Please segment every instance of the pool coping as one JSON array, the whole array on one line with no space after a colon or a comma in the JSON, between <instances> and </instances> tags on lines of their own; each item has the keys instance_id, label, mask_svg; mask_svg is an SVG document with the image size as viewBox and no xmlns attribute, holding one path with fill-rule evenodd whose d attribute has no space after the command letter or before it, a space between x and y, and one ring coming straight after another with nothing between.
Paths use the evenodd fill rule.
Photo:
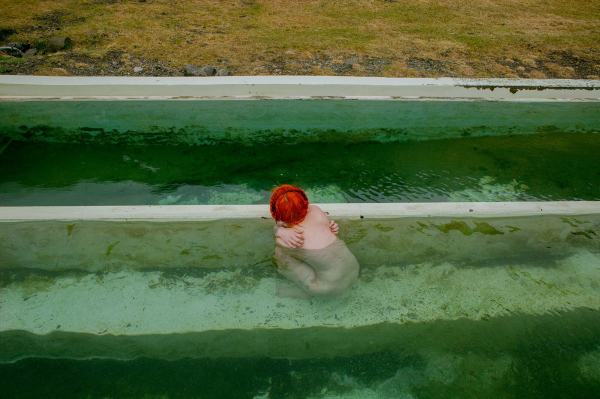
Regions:
<instances>
[{"instance_id":1,"label":"pool coping","mask_svg":"<svg viewBox=\"0 0 600 399\"><path fill-rule=\"evenodd\" d=\"M471 79L449 78L400 78L313 76L242 76L220 77L65 77L2 75L0 79L0 100L57 100L166 99L181 100L224 99L256 100L265 99L354 99L441 100L474 99L485 100L590 101L600 101L600 80L548 79Z\"/></svg>"},{"instance_id":2,"label":"pool coping","mask_svg":"<svg viewBox=\"0 0 600 399\"><path fill-rule=\"evenodd\" d=\"M600 213L600 201L554 201L552 202L458 202L436 203L340 203L316 204L326 212L330 218L360 219L367 218L441 217L463 217L476 218L534 216L539 215L562 215L566 216L594 214ZM194 221L228 219L270 219L271 216L267 205L150 205L146 206L64 206L0 207L0 222L29 221L91 220L117 221Z\"/></svg>"}]
</instances>

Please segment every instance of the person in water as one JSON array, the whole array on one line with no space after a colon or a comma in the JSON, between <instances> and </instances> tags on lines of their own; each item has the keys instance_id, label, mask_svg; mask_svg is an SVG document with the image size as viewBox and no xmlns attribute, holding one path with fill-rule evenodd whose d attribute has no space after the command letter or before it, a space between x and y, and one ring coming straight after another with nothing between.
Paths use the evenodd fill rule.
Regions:
<instances>
[{"instance_id":1,"label":"person in water","mask_svg":"<svg viewBox=\"0 0 600 399\"><path fill-rule=\"evenodd\" d=\"M270 205L271 214L276 221L274 229L276 244L274 255L279 272L296 284L290 287L278 287L277 295L306 299L316 296L329 297L341 295L357 278L359 273L359 265L355 257L348 249L343 241L337 238L338 226L334 221L329 221L325 212L315 205L309 205L308 198L303 190L289 185L282 185L275 190L271 198Z\"/></svg>"}]
</instances>

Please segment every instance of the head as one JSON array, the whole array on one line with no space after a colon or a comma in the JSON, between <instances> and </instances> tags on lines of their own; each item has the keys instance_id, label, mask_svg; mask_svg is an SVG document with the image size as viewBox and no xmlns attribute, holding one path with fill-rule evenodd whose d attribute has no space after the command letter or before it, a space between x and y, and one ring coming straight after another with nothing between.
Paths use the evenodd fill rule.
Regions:
<instances>
[{"instance_id":1,"label":"head","mask_svg":"<svg viewBox=\"0 0 600 399\"><path fill-rule=\"evenodd\" d=\"M283 185L275 189L270 201L270 208L272 216L274 217L276 221L282 221L289 225L297 224L303 221L306 216L308 209L308 199L304 191L290 185Z\"/></svg>"}]
</instances>

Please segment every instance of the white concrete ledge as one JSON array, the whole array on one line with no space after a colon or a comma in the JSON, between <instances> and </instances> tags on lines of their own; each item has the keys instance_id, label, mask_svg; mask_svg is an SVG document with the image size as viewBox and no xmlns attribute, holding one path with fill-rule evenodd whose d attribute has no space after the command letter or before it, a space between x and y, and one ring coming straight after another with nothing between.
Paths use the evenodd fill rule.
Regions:
<instances>
[{"instance_id":1,"label":"white concrete ledge","mask_svg":"<svg viewBox=\"0 0 600 399\"><path fill-rule=\"evenodd\" d=\"M205 98L321 98L325 97L373 99L388 98L413 99L493 99L497 100L542 99L568 100L579 99L600 100L600 80L542 79L467 79L445 78L387 78L312 76L275 76L191 77L56 77L34 76L0 76L0 99L124 99Z\"/></svg>"},{"instance_id":2,"label":"white concrete ledge","mask_svg":"<svg viewBox=\"0 0 600 399\"><path fill-rule=\"evenodd\" d=\"M476 202L422 203L345 203L317 204L332 218L358 219L363 218L433 217L489 217L551 215L579 215L600 213L600 202L592 201L559 201L555 202ZM67 220L142 220L165 221L183 221L229 219L272 218L267 205L182 205L156 206L60 206L38 207L0 207L0 221Z\"/></svg>"}]
</instances>

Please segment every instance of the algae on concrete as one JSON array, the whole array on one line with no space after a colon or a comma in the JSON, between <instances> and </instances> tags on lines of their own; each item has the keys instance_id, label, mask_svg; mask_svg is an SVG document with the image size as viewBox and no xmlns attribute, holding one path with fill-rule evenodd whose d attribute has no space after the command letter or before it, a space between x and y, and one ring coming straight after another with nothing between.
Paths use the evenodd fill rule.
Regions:
<instances>
[{"instance_id":1,"label":"algae on concrete","mask_svg":"<svg viewBox=\"0 0 600 399\"><path fill-rule=\"evenodd\" d=\"M33 222L3 222L0 227L0 267L54 270L113 270L126 267L134 270L153 268L226 268L251 267L271 259L274 245L272 233L273 221L268 219L248 219L195 222L133 222L81 221L76 223L55 221ZM449 261L462 267L472 265L480 266L521 259L525 262L545 262L563 258L583 249L594 253L600 251L600 215L590 215L580 221L588 222L575 227L556 216L478 219L438 218L421 218L338 220L340 238L345 241L363 268L377 268L382 266ZM75 224L69 236L68 227Z\"/></svg>"},{"instance_id":2,"label":"algae on concrete","mask_svg":"<svg viewBox=\"0 0 600 399\"><path fill-rule=\"evenodd\" d=\"M110 144L236 144L247 145L315 143L320 142L353 143L377 141L381 142L526 134L533 134L550 131L598 133L600 124L597 102L557 102L459 101L416 101L407 99L367 101L345 100L287 100L255 101L233 100L177 100L75 101L71 100L33 101L1 101L0 114L8 116L0 119L0 129L13 140Z\"/></svg>"}]
</instances>

